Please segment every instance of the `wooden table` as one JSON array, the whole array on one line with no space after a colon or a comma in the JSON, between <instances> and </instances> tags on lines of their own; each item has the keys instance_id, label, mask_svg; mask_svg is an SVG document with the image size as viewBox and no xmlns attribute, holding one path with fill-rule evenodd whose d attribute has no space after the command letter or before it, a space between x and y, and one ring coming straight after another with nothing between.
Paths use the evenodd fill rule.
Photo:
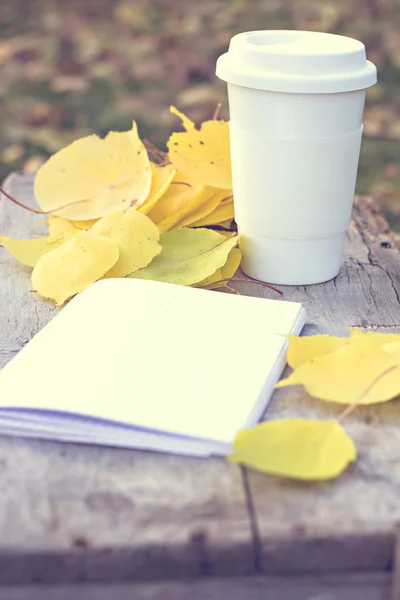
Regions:
<instances>
[{"instance_id":1,"label":"wooden table","mask_svg":"<svg viewBox=\"0 0 400 600\"><path fill-rule=\"evenodd\" d=\"M396 401L376 407L359 408L346 420L346 428L355 439L360 459L337 481L313 484L293 482L234 467L222 459L196 459L126 450L0 437L0 598L10 600L122 599L157 600L209 599L252 600L270 599L277 600L379 600L400 597L399 585L397 528L400 521L400 404ZM389 332L400 331L400 256L395 238L369 198L359 198L354 208L354 219L348 233L343 268L335 280L319 286L284 288L284 298L303 302L308 314L307 335L325 331L343 335L350 326ZM30 292L29 269L20 266L0 248L0 368L54 315L54 307ZM315 401L300 389L290 388L276 392L266 416L330 417L337 415L341 408ZM1 198L0 203L0 233L16 237L36 236L43 231L43 220ZM32 178L13 175L7 182L8 191L24 202L32 201ZM240 287L243 293L266 296L270 292L250 282Z\"/></svg>"}]
</instances>

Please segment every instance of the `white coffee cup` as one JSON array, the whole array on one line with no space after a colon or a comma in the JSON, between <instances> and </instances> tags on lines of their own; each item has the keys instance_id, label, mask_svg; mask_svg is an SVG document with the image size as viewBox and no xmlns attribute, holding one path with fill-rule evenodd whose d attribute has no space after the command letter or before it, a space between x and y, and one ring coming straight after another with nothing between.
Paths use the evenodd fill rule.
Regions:
<instances>
[{"instance_id":1,"label":"white coffee cup","mask_svg":"<svg viewBox=\"0 0 400 600\"><path fill-rule=\"evenodd\" d=\"M216 74L228 84L231 151L235 216L241 236L242 266L244 272L255 279L283 285L303 285L324 282L336 276L340 269L345 233L350 222L362 133L362 118L366 89L376 83L376 67L366 59L364 44L356 40L332 34L301 31L273 31L242 32L232 38L228 52L218 59Z\"/></svg>"}]
</instances>

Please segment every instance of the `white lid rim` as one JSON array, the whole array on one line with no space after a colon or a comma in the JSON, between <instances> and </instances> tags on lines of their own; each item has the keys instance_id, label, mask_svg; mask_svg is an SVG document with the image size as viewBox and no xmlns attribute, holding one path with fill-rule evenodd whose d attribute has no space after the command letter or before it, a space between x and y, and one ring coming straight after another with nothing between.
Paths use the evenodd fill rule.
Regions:
<instances>
[{"instance_id":1,"label":"white lid rim","mask_svg":"<svg viewBox=\"0 0 400 600\"><path fill-rule=\"evenodd\" d=\"M365 66L362 70L354 72L331 74L326 76L316 75L300 75L272 73L258 73L256 69L252 70L248 65L243 65L243 70L236 64L232 70L229 53L225 53L217 59L216 72L217 76L228 83L257 90L276 92L295 93L317 93L322 94L346 92L362 90L372 86L377 82L377 71L375 65L367 60Z\"/></svg>"}]
</instances>

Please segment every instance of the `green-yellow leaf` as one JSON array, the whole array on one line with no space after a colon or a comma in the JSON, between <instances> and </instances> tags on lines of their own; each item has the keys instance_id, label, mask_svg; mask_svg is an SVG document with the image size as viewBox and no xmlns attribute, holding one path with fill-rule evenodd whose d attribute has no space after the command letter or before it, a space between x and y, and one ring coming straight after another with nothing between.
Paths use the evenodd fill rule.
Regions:
<instances>
[{"instance_id":1,"label":"green-yellow leaf","mask_svg":"<svg viewBox=\"0 0 400 600\"><path fill-rule=\"evenodd\" d=\"M353 441L348 435L340 424L335 421L321 421L310 419L289 418L263 422L251 428L240 431L236 436L233 445L233 454L230 460L273 475L303 480L326 480L334 478L341 474L349 464L356 460L356 449Z\"/></svg>"},{"instance_id":2,"label":"green-yellow leaf","mask_svg":"<svg viewBox=\"0 0 400 600\"><path fill-rule=\"evenodd\" d=\"M185 285L193 285L206 279L226 263L229 253L238 244L238 236L228 239L214 231L205 229L196 229L182 228L162 234L160 241L162 248L162 252L152 262L149 266L134 273L131 277L155 280Z\"/></svg>"},{"instance_id":3,"label":"green-yellow leaf","mask_svg":"<svg viewBox=\"0 0 400 600\"><path fill-rule=\"evenodd\" d=\"M229 281L224 281L231 279L234 275L239 267L242 258L241 251L237 248L233 248L229 254L226 263L221 268L216 270L215 273L206 279L196 284L196 287L201 287L209 289L216 289L224 287L229 284Z\"/></svg>"}]
</instances>

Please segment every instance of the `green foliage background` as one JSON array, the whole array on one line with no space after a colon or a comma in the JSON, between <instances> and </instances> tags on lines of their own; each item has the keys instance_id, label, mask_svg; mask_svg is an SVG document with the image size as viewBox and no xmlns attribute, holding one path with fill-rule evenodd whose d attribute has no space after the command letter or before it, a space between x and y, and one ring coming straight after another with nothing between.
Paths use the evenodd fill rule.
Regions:
<instances>
[{"instance_id":1,"label":"green foliage background","mask_svg":"<svg viewBox=\"0 0 400 600\"><path fill-rule=\"evenodd\" d=\"M243 30L288 28L327 31L356 37L366 44L369 57L379 68L379 84L369 91L365 117L365 133L358 184L358 192L372 192L380 197L394 224L400 215L400 2L395 0L57 0L15 0L0 3L0 178L15 168L33 170L49 155L73 139L93 131L104 135L108 130L129 128L133 118L138 121L141 135L162 147L175 121L168 109L172 103L198 121L211 116L218 101L224 103L223 115L227 116L227 101L224 84L216 79L214 72L216 58L226 49L232 35Z\"/></svg>"}]
</instances>

